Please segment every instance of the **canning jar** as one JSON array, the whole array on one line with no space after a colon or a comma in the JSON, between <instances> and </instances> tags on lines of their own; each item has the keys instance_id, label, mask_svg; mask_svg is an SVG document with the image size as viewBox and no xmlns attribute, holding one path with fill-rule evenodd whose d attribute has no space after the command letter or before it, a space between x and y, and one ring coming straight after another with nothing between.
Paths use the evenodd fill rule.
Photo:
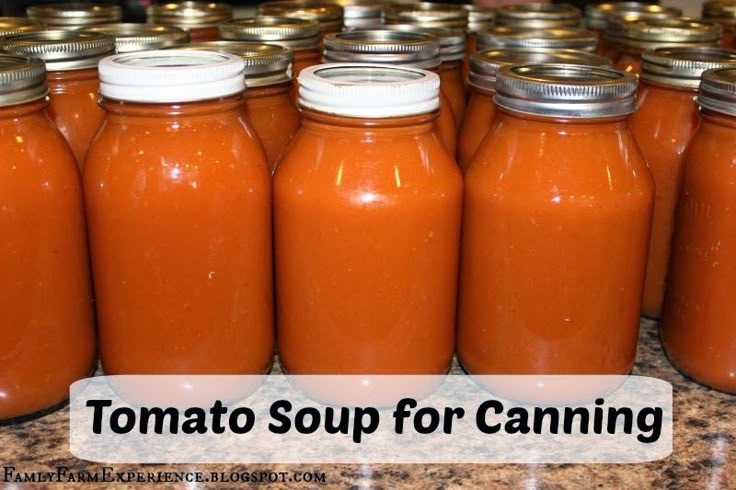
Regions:
<instances>
[{"instance_id":1,"label":"canning jar","mask_svg":"<svg viewBox=\"0 0 736 490\"><path fill-rule=\"evenodd\" d=\"M326 0L339 5L343 8L343 21L345 29L360 28L374 26L379 26L384 24L384 9L387 3L382 0Z\"/></svg>"},{"instance_id":2,"label":"canning jar","mask_svg":"<svg viewBox=\"0 0 736 490\"><path fill-rule=\"evenodd\" d=\"M424 33L396 31L385 29L350 31L325 36L324 62L390 63L399 66L406 66L437 71L441 63L439 40L434 36ZM435 120L435 125L446 148L454 158L457 148L457 130L451 104L444 88L440 87L440 114Z\"/></svg>"},{"instance_id":3,"label":"canning jar","mask_svg":"<svg viewBox=\"0 0 736 490\"><path fill-rule=\"evenodd\" d=\"M40 60L0 54L0 223L4 243L0 251L0 307L3 313L0 373L0 421L26 415L49 408L68 398L70 384L90 374L95 360L95 333L81 183L78 169L72 153L63 137L45 113L47 92L44 65Z\"/></svg>"},{"instance_id":4,"label":"canning jar","mask_svg":"<svg viewBox=\"0 0 736 490\"><path fill-rule=\"evenodd\" d=\"M120 22L122 18L122 10L120 6L108 4L94 4L78 2L70 2L66 3L56 3L27 6L26 13L29 19L40 23L52 30L59 29L73 29L96 24Z\"/></svg>"},{"instance_id":5,"label":"canning jar","mask_svg":"<svg viewBox=\"0 0 736 490\"><path fill-rule=\"evenodd\" d=\"M458 356L465 369L474 374L627 374L633 366L635 354L654 191L650 175L628 127L627 118L636 108L636 77L607 67L551 65L515 65L502 68L497 77L495 99L498 109L493 125L466 172L458 322Z\"/></svg>"},{"instance_id":6,"label":"canning jar","mask_svg":"<svg viewBox=\"0 0 736 490\"><path fill-rule=\"evenodd\" d=\"M466 171L476 150L492 125L496 111L496 106L493 100L495 94L496 76L501 67L518 64L545 63L608 66L612 64L610 59L588 52L576 50L559 50L540 48L514 48L512 49L494 49L471 54L471 69L469 77L470 96L458 138L458 163L463 171Z\"/></svg>"},{"instance_id":7,"label":"canning jar","mask_svg":"<svg viewBox=\"0 0 736 490\"><path fill-rule=\"evenodd\" d=\"M490 49L513 48L537 48L560 49L574 49L592 52L596 52L598 40L594 32L578 28L558 28L530 29L505 26L495 26L478 34L477 41L478 51L484 51Z\"/></svg>"},{"instance_id":8,"label":"canning jar","mask_svg":"<svg viewBox=\"0 0 736 490\"><path fill-rule=\"evenodd\" d=\"M502 25L516 28L533 29L542 29L576 27L580 25L582 14L580 10L572 5L563 3L554 4L546 3L521 3L523 4L507 5L499 7L496 11L496 25Z\"/></svg>"},{"instance_id":9,"label":"canning jar","mask_svg":"<svg viewBox=\"0 0 736 490\"><path fill-rule=\"evenodd\" d=\"M674 216L684 155L687 146L699 123L698 109L695 100L702 73L709 69L736 65L736 52L714 47L710 48L664 48L644 52L638 110L629 121L634 137L648 165L655 184L655 201L642 311L645 316L657 319L660 315L670 254L670 244L674 223Z\"/></svg>"},{"instance_id":10,"label":"canning jar","mask_svg":"<svg viewBox=\"0 0 736 490\"><path fill-rule=\"evenodd\" d=\"M231 53L242 57L245 63L244 75L247 88L245 108L248 119L264 148L269 164L270 170L273 171L282 152L300 126L301 116L291 99L293 52L287 48L272 44L263 44L232 41L217 41L213 42L195 43L185 45L181 49L201 50Z\"/></svg>"},{"instance_id":11,"label":"canning jar","mask_svg":"<svg viewBox=\"0 0 736 490\"><path fill-rule=\"evenodd\" d=\"M632 20L625 18L613 18L608 24L606 35L607 43L616 54L617 58L613 64L617 68L638 75L641 71L641 56L644 51L654 49L658 47L698 47L719 46L722 30L721 26L712 22L683 18Z\"/></svg>"},{"instance_id":12,"label":"canning jar","mask_svg":"<svg viewBox=\"0 0 736 490\"><path fill-rule=\"evenodd\" d=\"M86 33L75 31L53 30L7 36L0 40L0 51L20 55L37 57L46 61L47 81L49 89L49 104L46 110L71 147L80 169L83 165L87 149L102 121L104 114L98 103L99 84L97 64L101 58L114 52L115 46L113 38L99 33Z\"/></svg>"},{"instance_id":13,"label":"canning jar","mask_svg":"<svg viewBox=\"0 0 736 490\"><path fill-rule=\"evenodd\" d=\"M441 374L447 372L453 353L457 265L460 233L462 189L461 174L432 128L439 106L439 77L434 73L401 66L354 64L330 64L307 68L300 76L300 101L304 122L274 173L274 228L279 356L286 371L292 374Z\"/></svg>"},{"instance_id":14,"label":"canning jar","mask_svg":"<svg viewBox=\"0 0 736 490\"><path fill-rule=\"evenodd\" d=\"M712 0L703 3L702 12L703 19L720 24L723 28L723 35L721 41L722 48L736 49L736 40L735 36L736 30L736 0Z\"/></svg>"},{"instance_id":15,"label":"canning jar","mask_svg":"<svg viewBox=\"0 0 736 490\"><path fill-rule=\"evenodd\" d=\"M662 344L671 362L685 374L698 382L729 393L736 393L736 303L733 299L733 286L736 268L736 241L734 215L736 200L734 185L736 176L736 68L725 68L704 72L697 100L701 109L701 122L686 151L680 194L677 209L667 290L663 308L661 327Z\"/></svg>"},{"instance_id":16,"label":"canning jar","mask_svg":"<svg viewBox=\"0 0 736 490\"><path fill-rule=\"evenodd\" d=\"M187 31L171 26L135 23L116 23L114 24L101 24L78 29L83 32L97 33L112 36L115 40L115 52L121 53L168 48L189 42L189 35Z\"/></svg>"},{"instance_id":17,"label":"canning jar","mask_svg":"<svg viewBox=\"0 0 736 490\"><path fill-rule=\"evenodd\" d=\"M343 9L340 5L333 3L305 0L289 0L285 1L268 1L258 5L258 16L288 17L300 19L316 21L319 26L319 31L320 41L326 34L340 32L343 27L343 19L344 13Z\"/></svg>"},{"instance_id":18,"label":"canning jar","mask_svg":"<svg viewBox=\"0 0 736 490\"><path fill-rule=\"evenodd\" d=\"M440 27L466 30L468 23L469 13L461 4L454 4L430 2L419 2L417 3L400 4L394 3L386 6L385 19L386 24L415 24L424 27Z\"/></svg>"},{"instance_id":19,"label":"canning jar","mask_svg":"<svg viewBox=\"0 0 736 490\"><path fill-rule=\"evenodd\" d=\"M45 30L45 27L41 24L28 18L18 17L0 17L0 36L5 36L15 34Z\"/></svg>"},{"instance_id":20,"label":"canning jar","mask_svg":"<svg viewBox=\"0 0 736 490\"><path fill-rule=\"evenodd\" d=\"M218 24L231 20L233 16L233 9L231 5L226 3L198 1L183 1L149 5L146 9L146 23L172 26L188 31L192 42L213 41L218 39Z\"/></svg>"},{"instance_id":21,"label":"canning jar","mask_svg":"<svg viewBox=\"0 0 736 490\"><path fill-rule=\"evenodd\" d=\"M166 50L119 54L100 61L102 105L106 112L105 120L89 151L84 173L84 187L95 289L102 364L107 374L260 374L267 370L273 357L270 175L265 155L244 114L244 62L239 56L204 51Z\"/></svg>"}]
</instances>

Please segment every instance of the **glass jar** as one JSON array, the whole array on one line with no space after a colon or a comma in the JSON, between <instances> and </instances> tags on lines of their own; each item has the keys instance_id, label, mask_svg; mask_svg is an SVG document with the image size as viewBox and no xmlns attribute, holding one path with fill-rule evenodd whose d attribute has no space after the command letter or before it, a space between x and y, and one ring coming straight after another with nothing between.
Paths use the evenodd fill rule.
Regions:
<instances>
[{"instance_id":1,"label":"glass jar","mask_svg":"<svg viewBox=\"0 0 736 490\"><path fill-rule=\"evenodd\" d=\"M703 3L702 10L702 18L706 20L720 24L723 29L723 35L721 41L722 47L730 49L736 48L736 0L711 0Z\"/></svg>"},{"instance_id":2,"label":"glass jar","mask_svg":"<svg viewBox=\"0 0 736 490\"><path fill-rule=\"evenodd\" d=\"M386 4L383 0L329 0L343 7L343 20L345 29L359 28L380 26L384 24L384 8Z\"/></svg>"},{"instance_id":3,"label":"glass jar","mask_svg":"<svg viewBox=\"0 0 736 490\"><path fill-rule=\"evenodd\" d=\"M588 65L597 66L610 66L612 63L610 59L588 52L576 50L558 50L539 48L514 48L483 51L471 54L471 69L469 77L470 95L461 129L458 138L458 163L462 171L466 171L478 147L492 125L496 112L496 106L493 100L495 94L496 76L501 67L519 64L539 64L543 63Z\"/></svg>"},{"instance_id":4,"label":"glass jar","mask_svg":"<svg viewBox=\"0 0 736 490\"><path fill-rule=\"evenodd\" d=\"M644 53L638 109L629 122L634 137L647 163L655 183L655 202L648 258L642 314L655 319L660 316L670 255L670 245L674 224L674 216L685 150L699 123L698 109L695 100L702 73L709 69L736 65L736 52L717 48L660 48Z\"/></svg>"},{"instance_id":5,"label":"glass jar","mask_svg":"<svg viewBox=\"0 0 736 490\"><path fill-rule=\"evenodd\" d=\"M386 24L415 24L424 27L438 27L458 29L466 29L468 24L469 12L459 4L438 3L432 2L419 2L417 3L400 4L394 3L387 6L385 14L385 18Z\"/></svg>"},{"instance_id":6,"label":"glass jar","mask_svg":"<svg viewBox=\"0 0 736 490\"><path fill-rule=\"evenodd\" d=\"M200 1L183 1L149 5L146 9L146 23L172 26L188 31L192 42L214 41L218 39L218 24L229 21L233 18L233 9L231 4Z\"/></svg>"},{"instance_id":7,"label":"glass jar","mask_svg":"<svg viewBox=\"0 0 736 490\"><path fill-rule=\"evenodd\" d=\"M248 119L263 145L272 172L282 152L300 126L302 116L291 100L293 52L287 48L271 44L262 44L231 41L218 41L206 43L194 43L183 46L182 49L201 50L231 53L242 57L245 63L244 75L247 88L245 108Z\"/></svg>"},{"instance_id":8,"label":"glass jar","mask_svg":"<svg viewBox=\"0 0 736 490\"><path fill-rule=\"evenodd\" d=\"M79 166L83 166L87 149L102 121L104 113L98 105L98 88L99 84L97 64L101 58L114 52L115 47L114 38L102 34L73 31L53 30L7 36L0 40L0 51L12 54L42 58L46 63L47 83L50 91L47 112L66 139L72 150Z\"/></svg>"},{"instance_id":9,"label":"glass jar","mask_svg":"<svg viewBox=\"0 0 736 490\"><path fill-rule=\"evenodd\" d=\"M502 68L497 77L495 101L499 109L493 125L466 172L458 322L458 358L468 372L476 374L627 374L632 367L635 355L654 190L647 167L628 128L627 118L636 108L636 77L610 68L575 65L516 65Z\"/></svg>"},{"instance_id":10,"label":"glass jar","mask_svg":"<svg viewBox=\"0 0 736 490\"><path fill-rule=\"evenodd\" d=\"M432 128L439 106L439 78L435 73L391 65L339 64L310 67L300 74L300 102L305 120L274 174L274 231L276 263L279 356L286 371L292 374L441 374L447 372L453 353L457 267L461 218L462 184L459 170Z\"/></svg>"},{"instance_id":11,"label":"glass jar","mask_svg":"<svg viewBox=\"0 0 736 490\"><path fill-rule=\"evenodd\" d=\"M42 24L51 30L62 29L73 29L96 24L121 22L122 18L122 10L120 6L107 4L95 4L71 2L67 3L55 3L29 6L26 10L28 18Z\"/></svg>"},{"instance_id":12,"label":"glass jar","mask_svg":"<svg viewBox=\"0 0 736 490\"><path fill-rule=\"evenodd\" d=\"M29 32L41 31L46 29L43 25L27 18L19 17L0 17L0 36L4 36Z\"/></svg>"},{"instance_id":13,"label":"glass jar","mask_svg":"<svg viewBox=\"0 0 736 490\"><path fill-rule=\"evenodd\" d=\"M289 48L294 54L293 74L296 78L304 68L321 63L320 38L319 25L316 21L281 17L261 16L254 19L237 19L219 25L220 37L225 40L242 41L275 44ZM298 83L295 83L291 93L292 100L296 101L298 94Z\"/></svg>"},{"instance_id":14,"label":"glass jar","mask_svg":"<svg viewBox=\"0 0 736 490\"><path fill-rule=\"evenodd\" d=\"M483 51L491 49L520 48L574 49L592 52L596 52L598 43L597 36L593 32L577 28L526 29L504 26L497 26L479 33L477 39L478 50Z\"/></svg>"},{"instance_id":15,"label":"glass jar","mask_svg":"<svg viewBox=\"0 0 736 490\"><path fill-rule=\"evenodd\" d=\"M79 29L83 32L97 33L112 36L115 40L115 52L122 53L141 51L174 47L189 42L189 33L185 30L170 26L135 23L117 23L113 24L101 24Z\"/></svg>"},{"instance_id":16,"label":"glass jar","mask_svg":"<svg viewBox=\"0 0 736 490\"><path fill-rule=\"evenodd\" d=\"M168 50L121 54L100 61L101 96L106 118L89 151L84 173L84 188L96 298L101 360L106 374L260 374L269 368L273 357L271 211L270 177L265 155L243 111L244 63L240 57L221 53Z\"/></svg>"},{"instance_id":17,"label":"glass jar","mask_svg":"<svg viewBox=\"0 0 736 490\"><path fill-rule=\"evenodd\" d=\"M258 16L288 17L315 21L319 24L320 42L325 35L331 33L340 32L343 27L343 20L344 12L342 7L334 3L320 2L305 0L289 0L285 1L268 1L258 5Z\"/></svg>"},{"instance_id":18,"label":"glass jar","mask_svg":"<svg viewBox=\"0 0 736 490\"><path fill-rule=\"evenodd\" d=\"M434 36L425 33L394 31L386 29L376 29L344 32L325 36L324 62L375 63L388 63L399 66L406 66L437 71L441 63L439 40ZM444 88L441 86L440 99L440 112L435 122L438 133L448 151L454 158L457 148L457 130L451 104Z\"/></svg>"},{"instance_id":19,"label":"glass jar","mask_svg":"<svg viewBox=\"0 0 736 490\"><path fill-rule=\"evenodd\" d=\"M516 28L535 29L548 29L572 27L576 27L580 25L582 14L579 9L569 4L562 3L558 4L540 3L521 3L523 4L507 5L499 7L496 11L496 25L502 25Z\"/></svg>"},{"instance_id":20,"label":"glass jar","mask_svg":"<svg viewBox=\"0 0 736 490\"><path fill-rule=\"evenodd\" d=\"M641 56L644 51L662 47L700 47L719 46L722 30L720 26L711 22L686 18L670 19L629 20L624 18L613 18L608 24L606 35L607 42L615 52L617 57L614 63L615 67L633 74L639 75L641 71Z\"/></svg>"},{"instance_id":21,"label":"glass jar","mask_svg":"<svg viewBox=\"0 0 736 490\"><path fill-rule=\"evenodd\" d=\"M598 3L593 3L586 6L585 11L585 24L586 28L596 33L599 39L598 52L599 54L608 56L610 54L606 45L605 34L608 22L611 16L635 17L638 19L656 19L677 18L682 15L682 10L672 7L667 7L644 2L618 1L620 2Z\"/></svg>"},{"instance_id":22,"label":"glass jar","mask_svg":"<svg viewBox=\"0 0 736 490\"><path fill-rule=\"evenodd\" d=\"M478 33L491 27L495 24L495 9L472 4L464 4L463 6L468 12L468 20L466 40L466 53L463 65L463 80L467 88L467 79L470 71L469 62L471 54L477 51L477 37Z\"/></svg>"},{"instance_id":23,"label":"glass jar","mask_svg":"<svg viewBox=\"0 0 736 490\"><path fill-rule=\"evenodd\" d=\"M733 322L736 317L736 304L733 300L733 272L736 268L736 242L733 213L736 208L736 194L734 190L736 149L736 68L725 68L708 71L703 74L697 101L701 109L701 122L686 151L672 246L672 253L661 325L661 340L669 359L675 367L698 382L725 392L736 393L736 329Z\"/></svg>"},{"instance_id":24,"label":"glass jar","mask_svg":"<svg viewBox=\"0 0 736 490\"><path fill-rule=\"evenodd\" d=\"M27 415L49 408L68 398L70 384L90 374L95 362L95 334L81 183L74 158L64 139L45 113L47 91L44 66L41 60L0 54L0 198L3 204L0 208L0 225L3 235L3 245L0 249L0 307L3 313L2 341L0 347L0 421Z\"/></svg>"}]
</instances>

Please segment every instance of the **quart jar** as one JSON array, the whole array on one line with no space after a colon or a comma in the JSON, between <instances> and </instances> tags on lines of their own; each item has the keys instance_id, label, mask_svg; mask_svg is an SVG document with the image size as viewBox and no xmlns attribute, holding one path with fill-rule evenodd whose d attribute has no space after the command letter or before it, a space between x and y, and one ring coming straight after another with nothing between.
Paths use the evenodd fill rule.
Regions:
<instances>
[{"instance_id":1,"label":"quart jar","mask_svg":"<svg viewBox=\"0 0 736 490\"><path fill-rule=\"evenodd\" d=\"M307 68L300 76L300 103L303 113L303 123L274 173L274 227L279 358L285 370L292 374L444 374L450 365L453 351L457 267L461 220L462 176L432 126L439 107L439 77L433 73L403 66L359 64L329 64Z\"/></svg>"},{"instance_id":2,"label":"quart jar","mask_svg":"<svg viewBox=\"0 0 736 490\"><path fill-rule=\"evenodd\" d=\"M29 6L25 11L29 19L40 23L52 30L61 29L73 29L96 24L121 22L122 18L122 10L120 6L108 4L94 4L78 2L53 3Z\"/></svg>"},{"instance_id":3,"label":"quart jar","mask_svg":"<svg viewBox=\"0 0 736 490\"><path fill-rule=\"evenodd\" d=\"M608 24L606 35L607 43L616 54L617 58L614 63L615 67L633 74L639 75L641 71L641 56L644 51L662 47L700 47L719 46L722 30L720 25L710 22L686 18L670 19L626 20L626 18L614 18Z\"/></svg>"},{"instance_id":4,"label":"quart jar","mask_svg":"<svg viewBox=\"0 0 736 490\"><path fill-rule=\"evenodd\" d=\"M711 0L703 3L702 12L703 19L720 24L723 28L723 33L721 41L721 45L725 48L733 49L736 48L736 41L735 37L736 27L736 0Z\"/></svg>"},{"instance_id":5,"label":"quart jar","mask_svg":"<svg viewBox=\"0 0 736 490\"><path fill-rule=\"evenodd\" d=\"M167 50L120 54L103 59L100 63L102 105L106 112L105 120L89 151L83 175L100 341L100 356L106 374L261 374L269 368L273 357L271 211L270 177L265 154L244 114L244 60L234 55L201 51Z\"/></svg>"},{"instance_id":6,"label":"quart jar","mask_svg":"<svg viewBox=\"0 0 736 490\"><path fill-rule=\"evenodd\" d=\"M610 59L588 52L576 50L559 50L539 48L514 48L489 50L471 54L471 69L469 77L470 95L461 129L458 138L458 163L463 172L466 171L479 145L491 127L496 113L496 106L494 100L497 72L503 67L518 64L541 64L545 63L590 65L595 66L610 66L612 63Z\"/></svg>"},{"instance_id":7,"label":"quart jar","mask_svg":"<svg viewBox=\"0 0 736 490\"><path fill-rule=\"evenodd\" d=\"M609 19L614 16L627 18L631 20L640 19L656 19L677 18L682 15L682 11L673 7L667 7L645 2L627 1L616 1L618 2L597 3L593 3L586 5L584 23L586 28L596 33L599 39L598 52L602 55L609 55L606 44L605 34Z\"/></svg>"},{"instance_id":8,"label":"quart jar","mask_svg":"<svg viewBox=\"0 0 736 490\"><path fill-rule=\"evenodd\" d=\"M220 37L225 40L242 41L275 44L289 48L294 54L293 72L295 78L304 68L320 63L322 55L320 49L320 34L319 25L317 21L283 17L260 16L253 19L236 19L220 25ZM292 100L296 101L298 93L298 84L295 83L291 93Z\"/></svg>"},{"instance_id":9,"label":"quart jar","mask_svg":"<svg viewBox=\"0 0 736 490\"><path fill-rule=\"evenodd\" d=\"M47 80L49 91L49 104L46 110L71 147L80 168L83 166L87 149L102 121L104 113L98 105L98 88L99 84L97 64L100 59L114 52L115 46L114 39L106 35L95 33L86 33L75 31L54 30L12 35L0 39L0 51L13 54L40 58L46 62Z\"/></svg>"},{"instance_id":10,"label":"quart jar","mask_svg":"<svg viewBox=\"0 0 736 490\"><path fill-rule=\"evenodd\" d=\"M0 36L5 36L15 34L45 30L45 27L41 24L27 18L19 17L0 17Z\"/></svg>"},{"instance_id":11,"label":"quart jar","mask_svg":"<svg viewBox=\"0 0 736 490\"><path fill-rule=\"evenodd\" d=\"M529 29L504 26L496 26L479 33L477 39L478 51L493 49L524 48L571 49L587 51L596 53L598 41L596 34L590 31L578 28L561 28Z\"/></svg>"},{"instance_id":12,"label":"quart jar","mask_svg":"<svg viewBox=\"0 0 736 490\"><path fill-rule=\"evenodd\" d=\"M733 280L736 267L736 241L733 211L736 207L736 195L734 191L736 151L736 68L709 70L703 74L697 101L700 106L701 123L686 150L680 194L677 209L668 283L660 327L662 343L671 363L685 374L698 382L725 392L736 393L736 304L733 299Z\"/></svg>"},{"instance_id":13,"label":"quart jar","mask_svg":"<svg viewBox=\"0 0 736 490\"><path fill-rule=\"evenodd\" d=\"M548 29L572 27L576 27L580 25L582 14L580 10L572 5L563 3L556 4L544 3L521 3L523 4L507 5L499 7L496 11L496 25L502 25L516 28L533 29Z\"/></svg>"},{"instance_id":14,"label":"quart jar","mask_svg":"<svg viewBox=\"0 0 736 490\"><path fill-rule=\"evenodd\" d=\"M146 9L146 23L171 26L188 31L192 42L213 41L218 39L218 24L231 20L233 16L233 6L227 3L196 1L184 1L148 5Z\"/></svg>"},{"instance_id":15,"label":"quart jar","mask_svg":"<svg viewBox=\"0 0 736 490\"><path fill-rule=\"evenodd\" d=\"M0 223L4 243L0 251L0 307L3 313L0 373L0 421L27 415L49 408L68 398L70 384L90 374L95 360L95 335L81 183L75 160L65 140L45 113L47 92L44 65L40 60L0 54L0 201Z\"/></svg>"},{"instance_id":16,"label":"quart jar","mask_svg":"<svg viewBox=\"0 0 736 490\"><path fill-rule=\"evenodd\" d=\"M384 63L438 71L441 61L439 40L434 36L425 33L394 31L386 29L341 32L325 36L324 61L346 63ZM449 99L441 86L439 116L434 119L437 130L450 155L454 158L457 150L457 128Z\"/></svg>"},{"instance_id":17,"label":"quart jar","mask_svg":"<svg viewBox=\"0 0 736 490\"><path fill-rule=\"evenodd\" d=\"M319 26L320 43L325 34L340 32L343 28L343 19L344 13L343 9L340 5L333 3L304 0L289 0L285 1L268 1L258 5L258 16L290 17L300 19L316 21Z\"/></svg>"},{"instance_id":18,"label":"quart jar","mask_svg":"<svg viewBox=\"0 0 736 490\"><path fill-rule=\"evenodd\" d=\"M184 45L181 49L203 50L229 53L241 56L245 63L244 75L247 88L245 108L248 119L263 145L271 172L275 167L280 155L300 126L302 116L291 100L293 52L287 48L272 44L262 44L231 41L218 41Z\"/></svg>"},{"instance_id":19,"label":"quart jar","mask_svg":"<svg viewBox=\"0 0 736 490\"><path fill-rule=\"evenodd\" d=\"M635 139L647 163L655 183L655 201L647 267L642 314L655 319L660 316L670 255L670 245L674 223L674 216L685 150L700 121L695 98L702 73L707 70L721 67L736 66L736 52L719 48L665 48L643 52L643 67L640 79L639 108L631 117L629 123Z\"/></svg>"},{"instance_id":20,"label":"quart jar","mask_svg":"<svg viewBox=\"0 0 736 490\"><path fill-rule=\"evenodd\" d=\"M170 26L136 23L116 23L114 24L101 24L78 29L81 31L101 34L112 36L115 41L115 52L123 53L174 47L189 42L189 33L185 30Z\"/></svg>"},{"instance_id":21,"label":"quart jar","mask_svg":"<svg viewBox=\"0 0 736 490\"><path fill-rule=\"evenodd\" d=\"M458 357L465 369L474 374L627 374L633 366L635 355L654 192L651 177L629 129L626 117L636 109L636 77L610 68L575 65L516 65L502 68L497 77L495 99L498 109L494 123L465 174L464 212L458 319Z\"/></svg>"}]
</instances>

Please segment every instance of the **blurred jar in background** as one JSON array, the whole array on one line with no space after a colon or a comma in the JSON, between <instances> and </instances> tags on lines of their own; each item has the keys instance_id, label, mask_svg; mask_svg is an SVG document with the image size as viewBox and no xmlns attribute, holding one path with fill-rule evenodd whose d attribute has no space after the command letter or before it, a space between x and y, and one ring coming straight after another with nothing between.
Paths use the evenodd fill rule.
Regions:
<instances>
[{"instance_id":1,"label":"blurred jar in background","mask_svg":"<svg viewBox=\"0 0 736 490\"><path fill-rule=\"evenodd\" d=\"M516 28L537 29L545 29L565 27L577 27L581 24L582 15L581 11L577 8L569 4L561 3L552 4L542 3L523 3L514 5L503 5L496 10L496 25L502 25Z\"/></svg>"},{"instance_id":2,"label":"blurred jar in background","mask_svg":"<svg viewBox=\"0 0 736 490\"><path fill-rule=\"evenodd\" d=\"M8 35L45 30L45 27L40 23L27 18L19 17L0 17L0 36L4 36Z\"/></svg>"},{"instance_id":3,"label":"blurred jar in background","mask_svg":"<svg viewBox=\"0 0 736 490\"><path fill-rule=\"evenodd\" d=\"M189 35L187 31L175 27L150 24L128 23L116 23L114 24L101 24L78 29L83 32L97 33L112 36L115 40L115 52L120 53L168 48L180 45L189 41Z\"/></svg>"},{"instance_id":4,"label":"blurred jar in background","mask_svg":"<svg viewBox=\"0 0 736 490\"><path fill-rule=\"evenodd\" d=\"M184 1L149 5L146 10L147 23L173 26L188 31L192 42L211 41L218 40L218 25L233 18L233 10L231 4L199 1Z\"/></svg>"},{"instance_id":5,"label":"blurred jar in background","mask_svg":"<svg viewBox=\"0 0 736 490\"><path fill-rule=\"evenodd\" d=\"M479 51L484 51L490 49L528 48L573 49L596 53L598 40L596 34L585 29L573 28L524 29L498 25L479 33L477 42Z\"/></svg>"},{"instance_id":6,"label":"blurred jar in background","mask_svg":"<svg viewBox=\"0 0 736 490\"><path fill-rule=\"evenodd\" d=\"M290 17L300 19L316 21L319 24L320 42L325 35L331 33L340 32L343 28L344 10L339 4L305 0L294 0L292 1L270 1L259 4L257 12L259 16Z\"/></svg>"},{"instance_id":7,"label":"blurred jar in background","mask_svg":"<svg viewBox=\"0 0 736 490\"><path fill-rule=\"evenodd\" d=\"M44 25L49 29L72 29L97 24L122 22L122 8L116 5L104 4L94 4L69 2L71 3L54 3L29 6L25 11L28 18Z\"/></svg>"},{"instance_id":8,"label":"blurred jar in background","mask_svg":"<svg viewBox=\"0 0 736 490\"><path fill-rule=\"evenodd\" d=\"M731 49L736 48L736 40L735 36L736 28L736 0L713 0L704 2L702 9L702 15L703 19L720 24L723 28L722 47Z\"/></svg>"}]
</instances>

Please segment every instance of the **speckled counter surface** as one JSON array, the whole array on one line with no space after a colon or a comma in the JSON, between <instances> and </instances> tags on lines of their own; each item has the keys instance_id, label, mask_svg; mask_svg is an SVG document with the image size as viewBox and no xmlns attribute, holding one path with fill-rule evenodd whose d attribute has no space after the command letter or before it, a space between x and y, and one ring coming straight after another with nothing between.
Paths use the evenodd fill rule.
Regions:
<instances>
[{"instance_id":1,"label":"speckled counter surface","mask_svg":"<svg viewBox=\"0 0 736 490\"><path fill-rule=\"evenodd\" d=\"M23 424L0 427L0 488L13 487L2 483L3 466L15 466L17 472L54 471L56 466L67 466L71 472L82 470L101 473L103 466L113 466L115 472L128 471L243 471L310 472L324 472L325 483L318 486L338 488L435 488L439 487L516 488L677 488L736 489L736 397L709 390L686 379L671 367L660 348L655 324L643 320L635 374L657 377L673 383L675 416L674 453L667 459L646 464L579 465L342 465L106 465L79 460L70 455L68 448L68 413L63 409ZM229 488L253 485L247 484L209 484L209 488ZM291 482L274 484L278 486L316 486ZM118 484L114 487L142 488L141 484ZM187 484L186 488L201 488L207 484ZM158 487L167 488L174 485L163 483ZM83 484L90 488L97 484Z\"/></svg>"}]
</instances>

